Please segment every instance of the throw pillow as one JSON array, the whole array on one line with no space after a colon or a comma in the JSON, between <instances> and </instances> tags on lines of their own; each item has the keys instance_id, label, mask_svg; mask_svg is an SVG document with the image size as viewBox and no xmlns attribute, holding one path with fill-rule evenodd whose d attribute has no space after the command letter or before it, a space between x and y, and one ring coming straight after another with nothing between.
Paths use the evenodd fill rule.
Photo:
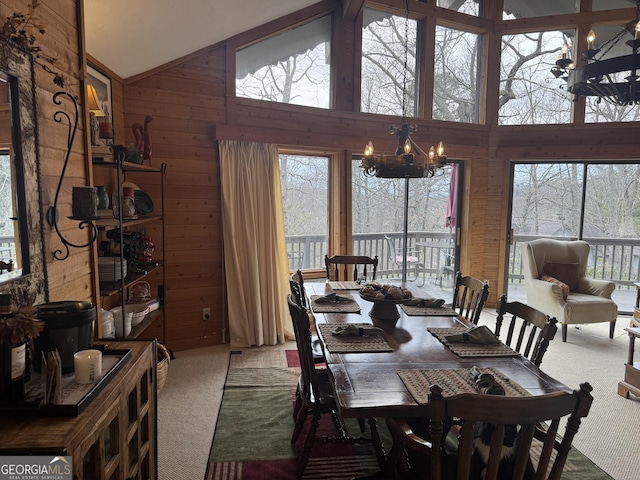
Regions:
<instances>
[{"instance_id":1,"label":"throw pillow","mask_svg":"<svg viewBox=\"0 0 640 480\"><path fill-rule=\"evenodd\" d=\"M544 274L539 279L548 282L553 283L561 287L562 291L563 299L566 300L568 296L570 289L568 285L554 277Z\"/></svg>"},{"instance_id":2,"label":"throw pillow","mask_svg":"<svg viewBox=\"0 0 640 480\"><path fill-rule=\"evenodd\" d=\"M576 291L578 286L579 279L580 263L559 263L546 261L543 270L543 274L545 274L555 278L568 285L571 291Z\"/></svg>"}]
</instances>

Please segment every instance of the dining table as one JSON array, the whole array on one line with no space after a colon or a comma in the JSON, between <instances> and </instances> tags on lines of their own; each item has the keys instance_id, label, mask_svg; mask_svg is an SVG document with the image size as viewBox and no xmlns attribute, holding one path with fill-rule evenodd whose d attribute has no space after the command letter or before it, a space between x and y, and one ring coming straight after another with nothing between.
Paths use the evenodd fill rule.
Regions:
<instances>
[{"instance_id":1,"label":"dining table","mask_svg":"<svg viewBox=\"0 0 640 480\"><path fill-rule=\"evenodd\" d=\"M476 357L473 350L455 352L458 346L444 340L443 332L460 332L472 327L446 305L439 308L412 309L401 304L395 305L397 318L380 319L371 317L373 303L360 294L360 285L354 282L343 282L336 291L332 282L306 282L305 286L310 299L318 336L326 359L326 364L333 382L333 388L340 416L344 418L379 418L428 415L428 389L431 382L444 383L453 382L451 394L455 393L461 372L470 371L474 367L493 373L513 388L513 395L541 395L559 391L571 392L572 389L548 375L526 358L503 345L495 355L480 348ZM336 346L337 339L333 333L337 327L355 323L354 328L379 328L378 334L352 337L355 343L362 341L368 343L362 348L358 346ZM333 293L352 300L337 306L313 301ZM424 291L415 289L412 294L415 298L425 298ZM412 285L403 285L410 291ZM412 384L411 377L419 379Z\"/></svg>"}]
</instances>

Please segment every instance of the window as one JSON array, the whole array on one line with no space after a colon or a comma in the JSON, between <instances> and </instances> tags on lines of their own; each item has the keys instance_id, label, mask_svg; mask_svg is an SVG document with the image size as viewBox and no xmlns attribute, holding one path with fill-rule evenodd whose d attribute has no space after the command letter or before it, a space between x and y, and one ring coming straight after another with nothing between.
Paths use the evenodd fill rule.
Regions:
<instances>
[{"instance_id":1,"label":"window","mask_svg":"<svg viewBox=\"0 0 640 480\"><path fill-rule=\"evenodd\" d=\"M462 1L456 0L437 0L437 6L440 7L454 10L471 15L476 16L480 15L480 9L482 8L483 0L466 0Z\"/></svg>"},{"instance_id":2,"label":"window","mask_svg":"<svg viewBox=\"0 0 640 480\"><path fill-rule=\"evenodd\" d=\"M561 48L566 42L572 51L574 31L550 31L548 32L533 32L525 34L508 35L502 36L501 76L500 81L499 116L498 121L500 125L547 124L562 124L571 122L571 98L567 91L563 80L554 78L550 71L561 54Z\"/></svg>"},{"instance_id":3,"label":"window","mask_svg":"<svg viewBox=\"0 0 640 480\"><path fill-rule=\"evenodd\" d=\"M328 174L329 158L319 156L291 155L279 155L285 230L290 270L305 269L319 269L324 268L324 256L328 251Z\"/></svg>"},{"instance_id":4,"label":"window","mask_svg":"<svg viewBox=\"0 0 640 480\"><path fill-rule=\"evenodd\" d=\"M16 246L17 234L14 230L16 223L13 219L17 216L16 209L14 187L15 183L13 179L14 172L12 167L13 163L8 149L0 149L0 260L6 262L13 261L17 268L21 268L20 259L16 254Z\"/></svg>"},{"instance_id":5,"label":"window","mask_svg":"<svg viewBox=\"0 0 640 480\"><path fill-rule=\"evenodd\" d=\"M514 163L513 168L510 225L514 233L509 247L508 276L509 298L524 299L524 291L521 287L522 277L522 265L520 249L523 243L539 237L547 237L563 239L583 239L591 244L591 253L588 264L588 275L595 278L616 281L617 287L613 295L620 312L632 312L634 295L627 294L635 291L634 282L640 281L640 249L638 241L640 237L640 164L633 162L563 162Z\"/></svg>"},{"instance_id":6,"label":"window","mask_svg":"<svg viewBox=\"0 0 640 480\"><path fill-rule=\"evenodd\" d=\"M574 13L576 12L576 0L533 1L527 0L504 0L503 15L503 19L507 20L509 19L535 17L551 15Z\"/></svg>"},{"instance_id":7,"label":"window","mask_svg":"<svg viewBox=\"0 0 640 480\"><path fill-rule=\"evenodd\" d=\"M457 205L458 199L450 198L451 167L446 167L431 178L399 179L390 179L365 176L360 166L360 158L354 158L352 165L352 225L353 255L379 256L379 268L381 277L400 277L401 269L394 261L394 257L383 236L389 236L397 248L401 250L404 230L404 207L405 185L409 185L407 210L408 216L408 243L407 247L425 268L424 275L433 279L437 278L445 264L449 265L451 260L446 256L453 251L454 226L448 226L447 216L448 206ZM451 247L451 252L444 248Z\"/></svg>"},{"instance_id":8,"label":"window","mask_svg":"<svg viewBox=\"0 0 640 480\"><path fill-rule=\"evenodd\" d=\"M640 120L640 108L636 105L628 105L622 106L610 103L606 101L598 101L598 97L587 97L586 101L585 122L592 123L623 122L635 122ZM595 47L601 49L596 58L603 60L612 57L617 57L623 55L631 55L632 51L626 42L630 40L633 41L633 36L626 30L617 25L595 25L591 27L596 36ZM611 75L607 82L612 81L618 83L625 84L631 72L628 69ZM612 42L604 46L605 43L620 33L624 33L617 42Z\"/></svg>"},{"instance_id":9,"label":"window","mask_svg":"<svg viewBox=\"0 0 640 480\"><path fill-rule=\"evenodd\" d=\"M331 19L329 15L238 51L236 55L236 95L242 97L323 108L330 108L331 77Z\"/></svg>"},{"instance_id":10,"label":"window","mask_svg":"<svg viewBox=\"0 0 640 480\"><path fill-rule=\"evenodd\" d=\"M363 15L361 92L361 112L389 115L402 115L403 95L403 86L405 82L405 70L404 66L405 52L405 17L367 8L365 8ZM408 28L408 49L406 75L406 116L415 116L416 108L416 53L417 21L409 19L407 24Z\"/></svg>"},{"instance_id":11,"label":"window","mask_svg":"<svg viewBox=\"0 0 640 480\"><path fill-rule=\"evenodd\" d=\"M478 79L478 57L480 45L480 35L440 26L436 26L436 43L434 73L433 118L439 120L454 121L468 123L477 123L479 118Z\"/></svg>"}]
</instances>

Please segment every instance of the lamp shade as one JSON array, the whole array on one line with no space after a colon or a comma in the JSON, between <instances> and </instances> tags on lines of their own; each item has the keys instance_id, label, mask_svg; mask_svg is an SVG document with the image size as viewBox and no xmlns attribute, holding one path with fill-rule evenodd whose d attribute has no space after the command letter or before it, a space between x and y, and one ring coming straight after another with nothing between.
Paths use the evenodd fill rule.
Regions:
<instances>
[{"instance_id":1,"label":"lamp shade","mask_svg":"<svg viewBox=\"0 0 640 480\"><path fill-rule=\"evenodd\" d=\"M87 107L90 113L92 113L96 116L105 116L105 114L101 109L99 100L95 88L91 85L87 83Z\"/></svg>"}]
</instances>

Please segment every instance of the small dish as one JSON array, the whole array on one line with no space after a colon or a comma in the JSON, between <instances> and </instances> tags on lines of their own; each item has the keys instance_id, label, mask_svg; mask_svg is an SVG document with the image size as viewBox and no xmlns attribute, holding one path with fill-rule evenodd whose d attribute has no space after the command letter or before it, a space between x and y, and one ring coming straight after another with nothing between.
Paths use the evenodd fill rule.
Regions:
<instances>
[{"instance_id":1,"label":"small dish","mask_svg":"<svg viewBox=\"0 0 640 480\"><path fill-rule=\"evenodd\" d=\"M153 213L154 209L154 205L153 201L144 191L140 190L134 190L134 202L136 210L139 214L143 215L147 215Z\"/></svg>"}]
</instances>

